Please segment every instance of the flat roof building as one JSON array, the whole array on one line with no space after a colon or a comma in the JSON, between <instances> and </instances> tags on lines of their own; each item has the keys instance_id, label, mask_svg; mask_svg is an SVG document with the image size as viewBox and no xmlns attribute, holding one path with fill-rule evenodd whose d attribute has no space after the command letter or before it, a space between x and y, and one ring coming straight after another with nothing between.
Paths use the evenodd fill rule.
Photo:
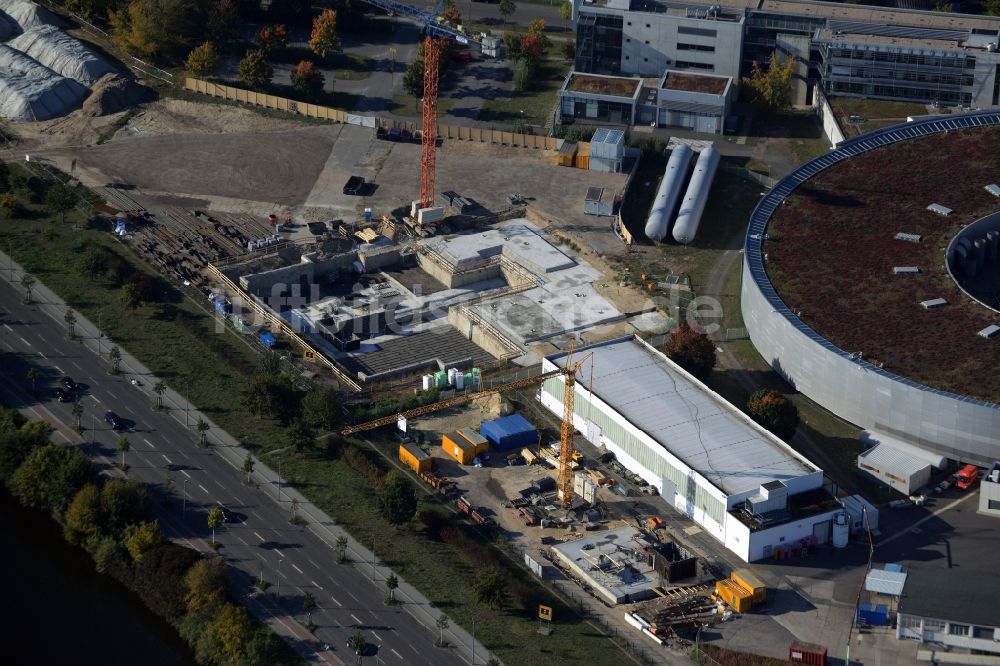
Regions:
<instances>
[{"instance_id":1,"label":"flat roof building","mask_svg":"<svg viewBox=\"0 0 1000 666\"><path fill-rule=\"evenodd\" d=\"M655 487L666 500L747 561L771 557L775 549L800 540L828 542L833 515L845 509L822 489L824 475L820 469L638 337L627 337L578 349L578 355L591 354L576 379L574 424L589 441L614 453L621 463ZM562 412L564 376L547 379L541 393L541 402L559 417ZM560 353L543 359L543 372L564 367L567 355Z\"/></svg>"},{"instance_id":2,"label":"flat roof building","mask_svg":"<svg viewBox=\"0 0 1000 666\"><path fill-rule=\"evenodd\" d=\"M1000 607L996 603L996 591L1000 589L1000 575L957 568L941 568L922 566L909 569L898 608L896 633L898 639L911 640L942 645L950 652L964 652L972 654L1000 654Z\"/></svg>"}]
</instances>

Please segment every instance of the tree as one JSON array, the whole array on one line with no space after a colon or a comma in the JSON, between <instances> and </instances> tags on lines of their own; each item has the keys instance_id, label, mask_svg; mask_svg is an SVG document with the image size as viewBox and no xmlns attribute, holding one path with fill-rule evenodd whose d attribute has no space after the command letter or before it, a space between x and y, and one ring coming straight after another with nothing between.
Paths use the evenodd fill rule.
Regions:
<instances>
[{"instance_id":1,"label":"tree","mask_svg":"<svg viewBox=\"0 0 1000 666\"><path fill-rule=\"evenodd\" d=\"M166 541L147 550L143 555L141 562L136 563L133 570L134 574L131 585L150 609L172 622L178 621L186 614L185 589L181 582L185 574L201 557L199 553L193 549Z\"/></svg>"},{"instance_id":2,"label":"tree","mask_svg":"<svg viewBox=\"0 0 1000 666\"><path fill-rule=\"evenodd\" d=\"M214 608L225 599L228 574L225 563L219 557L204 559L194 563L188 571L184 578L184 584L186 591L185 599L188 612L194 614Z\"/></svg>"},{"instance_id":3,"label":"tree","mask_svg":"<svg viewBox=\"0 0 1000 666\"><path fill-rule=\"evenodd\" d=\"M90 21L106 18L109 10L117 4L114 0L66 0L65 5L67 10L81 16Z\"/></svg>"},{"instance_id":4,"label":"tree","mask_svg":"<svg viewBox=\"0 0 1000 666\"><path fill-rule=\"evenodd\" d=\"M521 53L524 57L536 60L540 59L544 51L544 47L539 37L534 34L527 34L521 40Z\"/></svg>"},{"instance_id":5,"label":"tree","mask_svg":"<svg viewBox=\"0 0 1000 666\"><path fill-rule=\"evenodd\" d=\"M515 62L521 58L522 39L522 35L512 32L505 32L501 38L508 60Z\"/></svg>"},{"instance_id":6,"label":"tree","mask_svg":"<svg viewBox=\"0 0 1000 666\"><path fill-rule=\"evenodd\" d=\"M258 49L247 51L245 57L240 61L239 68L239 78L249 87L253 89L261 88L269 84L273 77L273 69L266 59L266 56L263 50Z\"/></svg>"},{"instance_id":7,"label":"tree","mask_svg":"<svg viewBox=\"0 0 1000 666\"><path fill-rule=\"evenodd\" d=\"M698 379L703 380L709 376L716 363L715 346L706 334L685 321L680 324L670 335L664 350L668 357Z\"/></svg>"},{"instance_id":8,"label":"tree","mask_svg":"<svg viewBox=\"0 0 1000 666\"><path fill-rule=\"evenodd\" d=\"M379 497L379 510L382 516L394 526L398 526L411 520L416 513L417 505L417 499L414 487L406 477L398 471L394 470L386 475Z\"/></svg>"},{"instance_id":9,"label":"tree","mask_svg":"<svg viewBox=\"0 0 1000 666\"><path fill-rule=\"evenodd\" d=\"M199 77L205 77L214 73L219 65L219 56L214 43L207 41L191 50L186 60L185 65L186 69L192 76Z\"/></svg>"},{"instance_id":10,"label":"tree","mask_svg":"<svg viewBox=\"0 0 1000 666\"><path fill-rule=\"evenodd\" d=\"M505 22L508 17L516 11L517 7L513 0L500 0L497 9L503 20Z\"/></svg>"},{"instance_id":11,"label":"tree","mask_svg":"<svg viewBox=\"0 0 1000 666\"><path fill-rule=\"evenodd\" d=\"M987 15L994 16L1000 16L1000 0L984 0L983 5L983 13Z\"/></svg>"},{"instance_id":12,"label":"tree","mask_svg":"<svg viewBox=\"0 0 1000 666\"><path fill-rule=\"evenodd\" d=\"M82 418L84 411L84 409L79 399L75 399L73 403L72 409L71 410L73 415L76 419L76 427L78 431L82 431Z\"/></svg>"},{"instance_id":13,"label":"tree","mask_svg":"<svg viewBox=\"0 0 1000 666\"><path fill-rule=\"evenodd\" d=\"M153 387L153 391L156 396L156 409L163 409L162 398L163 394L167 391L167 386L163 380L157 380Z\"/></svg>"},{"instance_id":14,"label":"tree","mask_svg":"<svg viewBox=\"0 0 1000 666\"><path fill-rule=\"evenodd\" d=\"M442 613L437 619L435 623L437 628L439 629L439 637L437 643L439 647L445 646L444 631L447 630L450 625L450 621L446 615Z\"/></svg>"},{"instance_id":15,"label":"tree","mask_svg":"<svg viewBox=\"0 0 1000 666\"><path fill-rule=\"evenodd\" d=\"M571 61L575 59L576 51L575 41L568 40L563 43L563 54L566 59Z\"/></svg>"},{"instance_id":16,"label":"tree","mask_svg":"<svg viewBox=\"0 0 1000 666\"><path fill-rule=\"evenodd\" d=\"M245 608L231 603L225 603L210 624L209 630L218 642L220 649L220 663L235 664L245 663L245 657L248 645L254 632L250 618Z\"/></svg>"},{"instance_id":17,"label":"tree","mask_svg":"<svg viewBox=\"0 0 1000 666\"><path fill-rule=\"evenodd\" d=\"M564 1L559 8L559 13L561 18L565 21L570 21L572 17L572 4L568 1Z\"/></svg>"},{"instance_id":18,"label":"tree","mask_svg":"<svg viewBox=\"0 0 1000 666\"><path fill-rule=\"evenodd\" d=\"M48 444L32 450L11 477L11 490L24 506L50 512L56 516L61 516L72 499L81 487L94 478L94 469L87 457L77 449L65 449L54 444Z\"/></svg>"},{"instance_id":19,"label":"tree","mask_svg":"<svg viewBox=\"0 0 1000 666\"><path fill-rule=\"evenodd\" d=\"M37 368L31 366L26 373L26 377L31 383L31 393L34 395L36 392L36 383L38 375L39 374Z\"/></svg>"},{"instance_id":20,"label":"tree","mask_svg":"<svg viewBox=\"0 0 1000 666\"><path fill-rule=\"evenodd\" d=\"M249 379L243 393L244 403L250 412L259 418L270 411L272 403L272 397L271 382L267 379L258 375Z\"/></svg>"},{"instance_id":21,"label":"tree","mask_svg":"<svg viewBox=\"0 0 1000 666\"><path fill-rule=\"evenodd\" d=\"M298 513L299 503L296 498L292 498L292 500L289 509L288 523L289 522L294 524L298 522Z\"/></svg>"},{"instance_id":22,"label":"tree","mask_svg":"<svg viewBox=\"0 0 1000 666\"><path fill-rule=\"evenodd\" d=\"M452 3L450 4L447 3L439 15L444 20L456 25L461 24L461 14L457 7Z\"/></svg>"},{"instance_id":23,"label":"tree","mask_svg":"<svg viewBox=\"0 0 1000 666\"><path fill-rule=\"evenodd\" d=\"M67 335L69 339L75 339L75 325L77 321L75 314L72 308L68 308L64 314L64 321L68 326Z\"/></svg>"},{"instance_id":24,"label":"tree","mask_svg":"<svg viewBox=\"0 0 1000 666\"><path fill-rule=\"evenodd\" d=\"M120 348L116 345L113 345L109 351L109 358L111 362L110 372L114 375L120 374L120 367L122 356Z\"/></svg>"},{"instance_id":25,"label":"tree","mask_svg":"<svg viewBox=\"0 0 1000 666\"><path fill-rule=\"evenodd\" d=\"M258 32L256 38L258 45L267 53L283 48L287 45L289 37L286 27L282 24L275 24L262 27Z\"/></svg>"},{"instance_id":26,"label":"tree","mask_svg":"<svg viewBox=\"0 0 1000 666\"><path fill-rule=\"evenodd\" d=\"M300 92L310 99L315 99L322 93L325 82L325 78L322 72L316 68L314 62L304 60L299 62L295 69L291 72L291 80L294 89Z\"/></svg>"},{"instance_id":27,"label":"tree","mask_svg":"<svg viewBox=\"0 0 1000 666\"><path fill-rule=\"evenodd\" d=\"M237 24L239 18L236 0L217 0L208 12L206 24L209 36L218 41L224 41L235 32L234 28Z\"/></svg>"},{"instance_id":28,"label":"tree","mask_svg":"<svg viewBox=\"0 0 1000 666\"><path fill-rule=\"evenodd\" d=\"M46 194L45 203L46 207L53 213L59 214L61 223L65 222L65 212L71 209L75 205L76 196L70 189L61 184L56 184L49 188Z\"/></svg>"},{"instance_id":29,"label":"tree","mask_svg":"<svg viewBox=\"0 0 1000 666\"><path fill-rule=\"evenodd\" d=\"M312 31L308 45L310 49L321 58L325 58L328 52L340 50L340 42L337 33L337 12L330 9L326 9L314 19Z\"/></svg>"},{"instance_id":30,"label":"tree","mask_svg":"<svg viewBox=\"0 0 1000 666\"><path fill-rule=\"evenodd\" d=\"M394 598L395 591L399 586L399 582L397 576L393 573L391 573L386 579L386 585L388 592L388 600L390 604L395 603L395 596Z\"/></svg>"},{"instance_id":31,"label":"tree","mask_svg":"<svg viewBox=\"0 0 1000 666\"><path fill-rule=\"evenodd\" d=\"M299 418L295 418L286 431L286 441L288 446L298 453L303 453L312 448L315 442L315 436L309 425Z\"/></svg>"},{"instance_id":32,"label":"tree","mask_svg":"<svg viewBox=\"0 0 1000 666\"><path fill-rule=\"evenodd\" d=\"M312 390L303 397L301 405L303 421L316 430L323 431L331 430L339 424L341 416L341 403L337 393L333 388L326 387Z\"/></svg>"},{"instance_id":33,"label":"tree","mask_svg":"<svg viewBox=\"0 0 1000 666\"><path fill-rule=\"evenodd\" d=\"M24 209L17 197L13 192L4 192L0 194L0 212L5 218L9 219L21 217L24 213Z\"/></svg>"},{"instance_id":34,"label":"tree","mask_svg":"<svg viewBox=\"0 0 1000 666\"><path fill-rule=\"evenodd\" d=\"M136 285L130 282L121 286L119 290L119 303L125 308L134 311L139 309L143 304Z\"/></svg>"},{"instance_id":35,"label":"tree","mask_svg":"<svg viewBox=\"0 0 1000 666\"><path fill-rule=\"evenodd\" d=\"M543 48L547 48L551 45L551 41L545 33L545 23L544 19L535 19L530 22L529 27L528 34L537 37Z\"/></svg>"},{"instance_id":36,"label":"tree","mask_svg":"<svg viewBox=\"0 0 1000 666\"><path fill-rule=\"evenodd\" d=\"M220 507L215 506L209 512L207 518L208 527L212 530L212 539L213 547L215 544L215 529L224 524L224 515Z\"/></svg>"},{"instance_id":37,"label":"tree","mask_svg":"<svg viewBox=\"0 0 1000 666\"><path fill-rule=\"evenodd\" d=\"M248 486L251 482L251 476L253 472L255 466L255 462L252 455L248 452L246 456L242 465L242 470L246 475L246 483Z\"/></svg>"},{"instance_id":38,"label":"tree","mask_svg":"<svg viewBox=\"0 0 1000 666\"><path fill-rule=\"evenodd\" d=\"M771 389L760 389L753 393L747 403L747 413L759 424L781 439L787 441L793 437L800 420L798 410L795 404L785 396Z\"/></svg>"},{"instance_id":39,"label":"tree","mask_svg":"<svg viewBox=\"0 0 1000 666\"><path fill-rule=\"evenodd\" d=\"M348 648L357 655L361 655L366 647L366 642L360 630L356 630L348 640Z\"/></svg>"},{"instance_id":40,"label":"tree","mask_svg":"<svg viewBox=\"0 0 1000 666\"><path fill-rule=\"evenodd\" d=\"M32 303L32 290L36 282L35 278L31 275L26 273L22 277L21 282L22 286L25 291L24 302L26 304Z\"/></svg>"},{"instance_id":41,"label":"tree","mask_svg":"<svg viewBox=\"0 0 1000 666\"><path fill-rule=\"evenodd\" d=\"M482 574L478 576L473 584L473 590L478 601L493 609L502 608L506 599L508 583L502 571L496 567L491 567Z\"/></svg>"},{"instance_id":42,"label":"tree","mask_svg":"<svg viewBox=\"0 0 1000 666\"><path fill-rule=\"evenodd\" d=\"M101 490L101 509L103 517L103 529L105 533L115 537L128 525L140 522L147 516L149 509L149 500L145 485L136 479L112 479L105 482Z\"/></svg>"},{"instance_id":43,"label":"tree","mask_svg":"<svg viewBox=\"0 0 1000 666\"><path fill-rule=\"evenodd\" d=\"M337 538L335 543L336 561L342 564L347 561L347 555L348 541L347 537L342 535Z\"/></svg>"},{"instance_id":44,"label":"tree","mask_svg":"<svg viewBox=\"0 0 1000 666\"><path fill-rule=\"evenodd\" d=\"M771 55L767 70L763 69L758 61L753 61L751 76L742 79L744 85L756 94L755 101L774 111L780 112L788 109L791 104L791 82L797 62L795 57L787 58L783 64L780 60L775 50Z\"/></svg>"},{"instance_id":45,"label":"tree","mask_svg":"<svg viewBox=\"0 0 1000 666\"><path fill-rule=\"evenodd\" d=\"M317 606L316 598L308 591L306 591L302 599L303 610L307 615L307 624L311 624L311 617L313 612Z\"/></svg>"},{"instance_id":46,"label":"tree","mask_svg":"<svg viewBox=\"0 0 1000 666\"><path fill-rule=\"evenodd\" d=\"M416 58L408 67L404 74L402 83L405 91L414 97L415 101L415 109L417 101L423 98L425 64L423 58Z\"/></svg>"},{"instance_id":47,"label":"tree","mask_svg":"<svg viewBox=\"0 0 1000 666\"><path fill-rule=\"evenodd\" d=\"M126 526L124 532L122 542L135 563L141 562L145 553L163 542L164 538L157 521L144 521Z\"/></svg>"},{"instance_id":48,"label":"tree","mask_svg":"<svg viewBox=\"0 0 1000 666\"><path fill-rule=\"evenodd\" d=\"M141 58L176 62L189 45L189 37L197 32L198 3L188 0L132 0L127 6L117 11L112 11L110 17L116 43L128 53Z\"/></svg>"},{"instance_id":49,"label":"tree","mask_svg":"<svg viewBox=\"0 0 1000 666\"><path fill-rule=\"evenodd\" d=\"M208 443L207 434L210 429L210 425L203 418L199 417L196 427L199 434L198 445L201 447L207 447Z\"/></svg>"},{"instance_id":50,"label":"tree","mask_svg":"<svg viewBox=\"0 0 1000 666\"><path fill-rule=\"evenodd\" d=\"M130 450L131 446L129 439L124 436L120 436L117 441L117 447L119 451L121 451L122 456L122 460L121 465L123 469L126 467L125 463L125 459L126 453Z\"/></svg>"},{"instance_id":51,"label":"tree","mask_svg":"<svg viewBox=\"0 0 1000 666\"><path fill-rule=\"evenodd\" d=\"M96 540L102 532L103 514L101 509L100 490L95 484L90 483L83 486L76 494L68 506L65 515L63 528L65 537L68 542L75 545L85 544Z\"/></svg>"}]
</instances>

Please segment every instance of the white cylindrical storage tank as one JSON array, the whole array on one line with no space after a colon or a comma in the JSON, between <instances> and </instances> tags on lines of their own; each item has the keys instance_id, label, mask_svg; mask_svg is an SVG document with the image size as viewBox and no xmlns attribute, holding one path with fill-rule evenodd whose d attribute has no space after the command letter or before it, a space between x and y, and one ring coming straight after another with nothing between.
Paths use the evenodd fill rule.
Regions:
<instances>
[{"instance_id":1,"label":"white cylindrical storage tank","mask_svg":"<svg viewBox=\"0 0 1000 666\"><path fill-rule=\"evenodd\" d=\"M457 368L451 368L447 370L448 384L455 384L455 379L457 372Z\"/></svg>"},{"instance_id":2,"label":"white cylindrical storage tank","mask_svg":"<svg viewBox=\"0 0 1000 666\"><path fill-rule=\"evenodd\" d=\"M464 388L464 374L461 372L456 372L454 382L456 389L461 390Z\"/></svg>"},{"instance_id":3,"label":"white cylindrical storage tank","mask_svg":"<svg viewBox=\"0 0 1000 666\"><path fill-rule=\"evenodd\" d=\"M678 243L687 244L694 240L706 204L713 179L720 160L720 155L718 151L710 147L703 151L699 157L689 184L684 196L673 230L673 237Z\"/></svg>"},{"instance_id":4,"label":"white cylindrical storage tank","mask_svg":"<svg viewBox=\"0 0 1000 666\"><path fill-rule=\"evenodd\" d=\"M429 374L425 374L422 378L422 389L426 391L431 389L433 385L433 375Z\"/></svg>"},{"instance_id":5,"label":"white cylindrical storage tank","mask_svg":"<svg viewBox=\"0 0 1000 666\"><path fill-rule=\"evenodd\" d=\"M848 515L846 512L836 513L833 519L832 532L832 543L835 548L842 549L848 545L850 528Z\"/></svg>"},{"instance_id":6,"label":"white cylindrical storage tank","mask_svg":"<svg viewBox=\"0 0 1000 666\"><path fill-rule=\"evenodd\" d=\"M681 144L672 151L659 186L645 226L645 235L654 242L662 241L667 235L670 220L679 199L686 178L687 172L694 154L690 147L685 144Z\"/></svg>"}]
</instances>

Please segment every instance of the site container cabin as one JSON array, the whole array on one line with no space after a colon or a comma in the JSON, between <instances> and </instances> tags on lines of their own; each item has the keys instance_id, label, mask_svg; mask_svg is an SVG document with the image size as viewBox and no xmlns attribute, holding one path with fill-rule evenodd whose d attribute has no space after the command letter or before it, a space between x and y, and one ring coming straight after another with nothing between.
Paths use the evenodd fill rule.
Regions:
<instances>
[{"instance_id":1,"label":"site container cabin","mask_svg":"<svg viewBox=\"0 0 1000 666\"><path fill-rule=\"evenodd\" d=\"M731 580L723 580L716 583L716 595L736 612L741 613L747 612L751 609L753 598L753 594Z\"/></svg>"},{"instance_id":2,"label":"site container cabin","mask_svg":"<svg viewBox=\"0 0 1000 666\"><path fill-rule=\"evenodd\" d=\"M793 641L790 646L788 659L792 662L809 664L812 666L825 666L827 653L827 648L817 644L808 643L800 641Z\"/></svg>"},{"instance_id":3,"label":"site container cabin","mask_svg":"<svg viewBox=\"0 0 1000 666\"><path fill-rule=\"evenodd\" d=\"M762 604L766 601L766 596L767 590L766 585L749 570L744 568L733 571L730 578L734 582L741 587L752 594L752 602L754 606Z\"/></svg>"},{"instance_id":4,"label":"site container cabin","mask_svg":"<svg viewBox=\"0 0 1000 666\"><path fill-rule=\"evenodd\" d=\"M400 444L399 451L399 459L408 467L417 474L425 473L432 470L433 460L429 454L415 444L410 443Z\"/></svg>"},{"instance_id":5,"label":"site container cabin","mask_svg":"<svg viewBox=\"0 0 1000 666\"><path fill-rule=\"evenodd\" d=\"M442 436L442 448L445 453L464 465L470 465L476 457L488 450L488 442L478 434L466 430L449 433Z\"/></svg>"}]
</instances>

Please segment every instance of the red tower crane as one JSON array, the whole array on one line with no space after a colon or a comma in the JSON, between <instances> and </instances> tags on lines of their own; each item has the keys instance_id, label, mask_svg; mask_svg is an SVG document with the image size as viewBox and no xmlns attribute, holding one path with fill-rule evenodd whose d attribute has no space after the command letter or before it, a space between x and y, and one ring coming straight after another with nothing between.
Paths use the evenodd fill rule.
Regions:
<instances>
[{"instance_id":1,"label":"red tower crane","mask_svg":"<svg viewBox=\"0 0 1000 666\"><path fill-rule=\"evenodd\" d=\"M404 16L420 24L425 30L423 48L425 68L423 86L420 193L419 198L421 209L434 205L435 189L437 127L437 111L440 47L442 39L450 39L465 45L483 48L483 35L470 33L438 16L445 2L441 0L431 12L390 0L365 0L368 4L383 9L391 15Z\"/></svg>"}]
</instances>

